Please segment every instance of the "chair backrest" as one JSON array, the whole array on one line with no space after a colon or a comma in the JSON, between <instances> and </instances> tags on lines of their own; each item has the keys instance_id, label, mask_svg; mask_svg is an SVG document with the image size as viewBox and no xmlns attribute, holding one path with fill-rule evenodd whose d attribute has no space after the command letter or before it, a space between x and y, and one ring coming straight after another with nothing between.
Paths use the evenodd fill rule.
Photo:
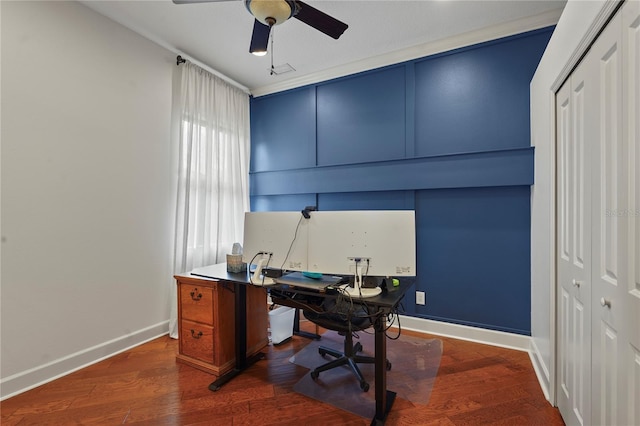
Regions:
<instances>
[{"instance_id":1,"label":"chair backrest","mask_svg":"<svg viewBox=\"0 0 640 426\"><path fill-rule=\"evenodd\" d=\"M306 318L316 324L324 328L336 331L343 332L356 331L363 330L372 326L372 322L368 312L363 305L357 304L353 304L346 300L342 299L325 299L322 304L322 312L318 312L307 310L303 311Z\"/></svg>"}]
</instances>

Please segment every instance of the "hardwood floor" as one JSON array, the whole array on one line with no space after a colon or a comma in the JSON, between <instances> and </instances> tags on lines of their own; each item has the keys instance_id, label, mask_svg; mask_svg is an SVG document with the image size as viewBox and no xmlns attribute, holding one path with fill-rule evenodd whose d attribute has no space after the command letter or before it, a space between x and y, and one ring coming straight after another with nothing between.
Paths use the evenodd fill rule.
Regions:
<instances>
[{"instance_id":1,"label":"hardwood floor","mask_svg":"<svg viewBox=\"0 0 640 426\"><path fill-rule=\"evenodd\" d=\"M177 341L164 336L0 403L1 425L103 425L126 424L179 425L367 425L370 421L293 392L293 386L308 370L288 362L288 358L302 348L309 340L295 336L290 343L264 348L268 360L261 361L214 393L206 388L215 377L174 361L178 346ZM538 383L527 353L431 335L421 335L430 338L440 338L443 342L443 353L439 371L428 405L418 405L397 398L386 425L564 425L559 412L546 401ZM309 329L312 325L303 321L302 328ZM422 336L417 333L405 332L414 336Z\"/></svg>"}]
</instances>

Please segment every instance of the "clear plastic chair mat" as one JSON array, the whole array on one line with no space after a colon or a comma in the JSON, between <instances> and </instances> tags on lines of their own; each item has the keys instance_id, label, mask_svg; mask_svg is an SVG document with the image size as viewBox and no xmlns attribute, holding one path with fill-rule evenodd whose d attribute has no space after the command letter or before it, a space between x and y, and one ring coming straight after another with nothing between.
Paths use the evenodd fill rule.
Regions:
<instances>
[{"instance_id":1,"label":"clear plastic chair mat","mask_svg":"<svg viewBox=\"0 0 640 426\"><path fill-rule=\"evenodd\" d=\"M401 398L416 404L427 405L436 378L442 354L442 341L438 339L426 339L402 335L398 340L387 339L387 358L392 364L391 370L387 372L387 389L396 392L396 398ZM370 386L369 392L363 392L357 380L347 365L322 372L315 381L307 374L293 386L294 391L369 419L375 416L375 370L373 364L357 364ZM288 361L311 370L333 359L329 354L322 358L318 351L319 345L343 351L344 345L344 337L333 331L326 331L320 340L312 341ZM374 334L361 331L354 340L354 344L359 341L363 347L361 354L374 356ZM392 338L393 331L389 331Z\"/></svg>"}]
</instances>

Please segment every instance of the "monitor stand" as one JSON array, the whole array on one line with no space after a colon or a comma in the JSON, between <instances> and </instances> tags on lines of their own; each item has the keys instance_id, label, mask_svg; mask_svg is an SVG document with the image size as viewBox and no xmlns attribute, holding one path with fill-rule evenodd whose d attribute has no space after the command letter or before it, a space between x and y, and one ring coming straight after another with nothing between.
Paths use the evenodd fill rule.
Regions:
<instances>
[{"instance_id":1,"label":"monitor stand","mask_svg":"<svg viewBox=\"0 0 640 426\"><path fill-rule=\"evenodd\" d=\"M346 291L350 296L352 298L367 298L376 296L381 294L382 290L380 287L370 288L361 288L359 285L354 287L346 287Z\"/></svg>"},{"instance_id":2,"label":"monitor stand","mask_svg":"<svg viewBox=\"0 0 640 426\"><path fill-rule=\"evenodd\" d=\"M252 276L251 283L257 286L268 286L276 284L275 280L269 277L264 277L261 273L263 269L269 263L269 257L263 258L259 260L254 272Z\"/></svg>"},{"instance_id":3,"label":"monitor stand","mask_svg":"<svg viewBox=\"0 0 640 426\"><path fill-rule=\"evenodd\" d=\"M376 296L381 294L382 290L380 287L366 288L362 287L363 279L362 272L362 268L359 268L356 264L356 273L354 277L354 287L347 286L345 290L351 298L368 298Z\"/></svg>"}]
</instances>

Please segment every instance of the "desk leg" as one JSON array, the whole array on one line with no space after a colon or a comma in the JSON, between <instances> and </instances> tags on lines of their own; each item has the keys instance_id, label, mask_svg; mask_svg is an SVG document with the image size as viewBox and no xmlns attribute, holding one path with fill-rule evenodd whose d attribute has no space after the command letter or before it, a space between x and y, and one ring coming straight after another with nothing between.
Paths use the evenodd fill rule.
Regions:
<instances>
[{"instance_id":1,"label":"desk leg","mask_svg":"<svg viewBox=\"0 0 640 426\"><path fill-rule=\"evenodd\" d=\"M371 426L378 425L383 425L396 397L396 393L387 390L386 371L386 336L385 331L386 325L385 320L386 316L382 315L377 317L374 324L375 334L375 391L376 411L375 416L371 422Z\"/></svg>"},{"instance_id":2,"label":"desk leg","mask_svg":"<svg viewBox=\"0 0 640 426\"><path fill-rule=\"evenodd\" d=\"M320 334L315 333L311 333L303 331L300 330L300 311L297 307L295 310L294 323L293 334L296 335L307 338L316 340L320 340L321 338ZM316 332L317 330L317 325L316 327Z\"/></svg>"},{"instance_id":3,"label":"desk leg","mask_svg":"<svg viewBox=\"0 0 640 426\"><path fill-rule=\"evenodd\" d=\"M246 321L246 286L238 283L234 283L235 301L235 349L236 363L235 368L220 377L208 386L209 390L213 391L217 391L226 383L259 360L264 359L264 354L260 352L248 358L246 355L247 350Z\"/></svg>"}]
</instances>

